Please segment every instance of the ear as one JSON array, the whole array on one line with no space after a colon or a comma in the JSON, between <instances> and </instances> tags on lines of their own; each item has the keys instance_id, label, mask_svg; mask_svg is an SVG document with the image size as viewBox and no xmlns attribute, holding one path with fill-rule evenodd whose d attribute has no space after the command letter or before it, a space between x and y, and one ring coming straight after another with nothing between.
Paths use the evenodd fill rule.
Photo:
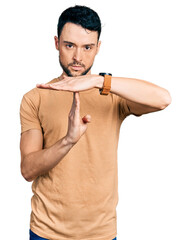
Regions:
<instances>
[{"instance_id":1,"label":"ear","mask_svg":"<svg viewBox=\"0 0 191 240\"><path fill-rule=\"evenodd\" d=\"M55 46L58 51L59 49L59 40L57 36L54 37L55 42Z\"/></svg>"},{"instance_id":2,"label":"ear","mask_svg":"<svg viewBox=\"0 0 191 240\"><path fill-rule=\"evenodd\" d=\"M97 45L97 50L96 54L98 54L101 44L101 41L99 41Z\"/></svg>"}]
</instances>

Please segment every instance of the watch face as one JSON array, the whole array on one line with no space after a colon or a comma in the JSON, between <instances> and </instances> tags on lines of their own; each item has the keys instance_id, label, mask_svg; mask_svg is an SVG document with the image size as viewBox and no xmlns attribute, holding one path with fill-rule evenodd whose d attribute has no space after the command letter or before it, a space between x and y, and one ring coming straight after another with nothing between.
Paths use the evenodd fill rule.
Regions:
<instances>
[{"instance_id":1,"label":"watch face","mask_svg":"<svg viewBox=\"0 0 191 240\"><path fill-rule=\"evenodd\" d=\"M102 76L108 75L112 76L112 74L110 73L106 73L102 72L98 74Z\"/></svg>"}]
</instances>

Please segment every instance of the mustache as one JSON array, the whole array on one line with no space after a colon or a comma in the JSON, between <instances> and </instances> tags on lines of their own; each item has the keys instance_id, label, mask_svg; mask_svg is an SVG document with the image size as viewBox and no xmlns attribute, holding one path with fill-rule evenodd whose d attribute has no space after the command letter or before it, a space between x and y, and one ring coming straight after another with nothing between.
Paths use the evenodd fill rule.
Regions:
<instances>
[{"instance_id":1,"label":"mustache","mask_svg":"<svg viewBox=\"0 0 191 240\"><path fill-rule=\"evenodd\" d=\"M85 65L76 61L75 61L72 63L68 64L68 66L80 66L85 68Z\"/></svg>"}]
</instances>

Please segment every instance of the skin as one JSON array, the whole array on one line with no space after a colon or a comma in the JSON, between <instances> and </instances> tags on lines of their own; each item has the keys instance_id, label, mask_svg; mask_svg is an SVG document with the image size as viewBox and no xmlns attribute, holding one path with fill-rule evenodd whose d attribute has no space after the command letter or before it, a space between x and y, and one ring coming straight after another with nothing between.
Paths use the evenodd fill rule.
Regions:
<instances>
[{"instance_id":1,"label":"skin","mask_svg":"<svg viewBox=\"0 0 191 240\"><path fill-rule=\"evenodd\" d=\"M21 136L20 148L21 150L21 172L24 178L28 181L32 181L37 177L47 172L51 169L55 167L61 160L79 140L84 133L87 129L87 124L90 122L91 118L88 114L82 118L80 116L80 102L78 93L74 93L72 106L68 118L68 128L67 135L61 139L49 148L43 150L43 136L41 131L34 129L24 132ZM38 159L38 161L35 160Z\"/></svg>"},{"instance_id":2,"label":"skin","mask_svg":"<svg viewBox=\"0 0 191 240\"><path fill-rule=\"evenodd\" d=\"M104 80L104 77L97 75L92 75L91 70L95 57L99 51L101 43L98 39L98 35L96 31L90 31L72 23L67 23L63 29L60 38L55 37L55 46L59 53L59 59L63 72L59 78L59 82L51 84L37 84L37 87L47 89L52 89L62 91L69 91L73 92L73 102L68 120L68 131L66 135L51 147L43 150L43 139L42 132L34 129L24 132L21 136L21 141L20 145L21 153L21 172L23 176L27 181L31 181L55 167L80 139L87 129L87 125L91 120L91 116L87 115L83 117L80 116L80 101L79 92L94 88L102 88ZM129 114L140 115L165 109L170 103L171 99L169 92L165 89L143 80L127 78L112 77L111 88L111 92L120 96L126 99L129 109Z\"/></svg>"},{"instance_id":3,"label":"skin","mask_svg":"<svg viewBox=\"0 0 191 240\"><path fill-rule=\"evenodd\" d=\"M93 64L95 57L99 50L101 43L98 39L98 33L95 31L90 31L72 23L66 23L63 29L59 39L55 35L55 46L59 53L59 60L64 72L62 75L74 76L78 76L87 74L90 75L90 69Z\"/></svg>"}]
</instances>

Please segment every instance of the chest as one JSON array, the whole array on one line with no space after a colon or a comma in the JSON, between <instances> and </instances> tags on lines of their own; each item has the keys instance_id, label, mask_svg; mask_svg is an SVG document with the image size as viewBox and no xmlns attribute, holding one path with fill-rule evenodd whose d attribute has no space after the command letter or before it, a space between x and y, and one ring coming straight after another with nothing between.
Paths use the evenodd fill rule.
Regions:
<instances>
[{"instance_id":1,"label":"chest","mask_svg":"<svg viewBox=\"0 0 191 240\"><path fill-rule=\"evenodd\" d=\"M39 110L39 117L43 131L44 137L44 145L48 147L66 135L68 127L68 116L71 109L72 104L73 100L73 93L67 92L49 91L46 97L42 97ZM91 115L91 122L88 127L88 134L100 134L107 129L111 132L113 128L116 128L118 113L117 107L113 100L112 96L100 96L98 92L93 92L88 94L85 92L80 93L80 112L81 118L87 114Z\"/></svg>"}]
</instances>

